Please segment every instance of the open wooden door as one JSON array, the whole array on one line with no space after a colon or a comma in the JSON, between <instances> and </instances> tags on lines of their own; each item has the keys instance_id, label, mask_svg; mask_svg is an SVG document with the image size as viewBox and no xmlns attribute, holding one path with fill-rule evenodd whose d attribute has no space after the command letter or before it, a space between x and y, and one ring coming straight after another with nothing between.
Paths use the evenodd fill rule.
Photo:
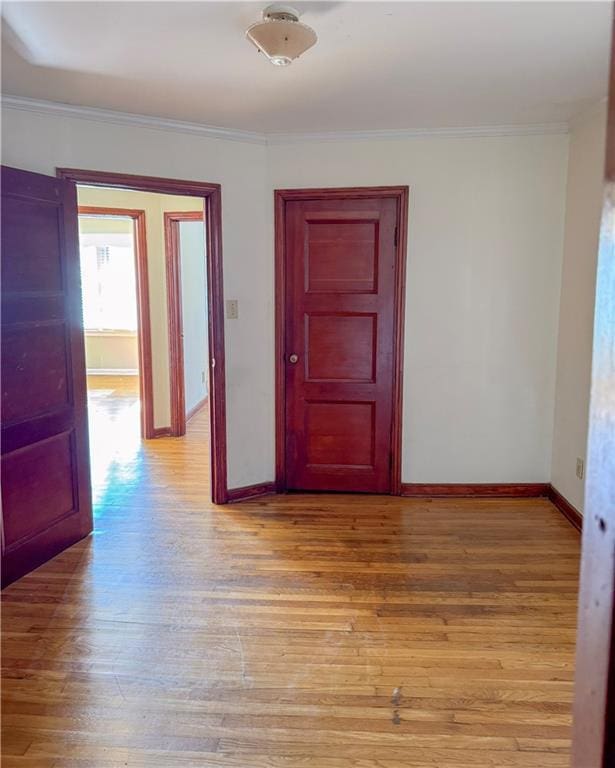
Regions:
<instances>
[{"instance_id":1,"label":"open wooden door","mask_svg":"<svg viewBox=\"0 0 615 768\"><path fill-rule=\"evenodd\" d=\"M2 167L1 272L2 326L1 357L2 381L1 479L2 485L2 585L10 583L90 533L92 525L87 426L85 366L82 326L76 188L74 183L24 171Z\"/></svg>"},{"instance_id":2,"label":"open wooden door","mask_svg":"<svg viewBox=\"0 0 615 768\"><path fill-rule=\"evenodd\" d=\"M587 463L586 500L583 527L582 556L576 667L572 767L577 768L612 768L615 764L615 47L615 22L614 18L611 59L609 104L606 140L606 167L596 286L591 393Z\"/></svg>"}]
</instances>

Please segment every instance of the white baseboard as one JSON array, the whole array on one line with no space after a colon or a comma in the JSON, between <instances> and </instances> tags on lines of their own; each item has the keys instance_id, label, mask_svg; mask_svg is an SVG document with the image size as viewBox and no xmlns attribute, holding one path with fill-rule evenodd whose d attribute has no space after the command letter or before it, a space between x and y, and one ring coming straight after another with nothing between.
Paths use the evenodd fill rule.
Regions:
<instances>
[{"instance_id":1,"label":"white baseboard","mask_svg":"<svg viewBox=\"0 0 615 768\"><path fill-rule=\"evenodd\" d=\"M87 369L87 375L90 376L100 375L113 376L138 376L139 374L138 369L117 369L98 368L94 369Z\"/></svg>"}]
</instances>

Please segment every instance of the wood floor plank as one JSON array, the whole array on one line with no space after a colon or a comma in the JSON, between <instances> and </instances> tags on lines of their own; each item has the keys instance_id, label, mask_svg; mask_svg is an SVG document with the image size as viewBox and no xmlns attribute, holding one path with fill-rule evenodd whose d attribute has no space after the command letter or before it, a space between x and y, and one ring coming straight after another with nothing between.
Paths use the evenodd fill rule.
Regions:
<instances>
[{"instance_id":1,"label":"wood floor plank","mask_svg":"<svg viewBox=\"0 0 615 768\"><path fill-rule=\"evenodd\" d=\"M216 768L565 768L569 760L579 546L578 534L546 499L403 499L390 497L290 494L216 508L209 503L207 414L203 409L189 423L186 438L139 441L136 380L97 376L90 391L96 533L5 590L2 595L3 765L7 768Z\"/></svg>"}]
</instances>

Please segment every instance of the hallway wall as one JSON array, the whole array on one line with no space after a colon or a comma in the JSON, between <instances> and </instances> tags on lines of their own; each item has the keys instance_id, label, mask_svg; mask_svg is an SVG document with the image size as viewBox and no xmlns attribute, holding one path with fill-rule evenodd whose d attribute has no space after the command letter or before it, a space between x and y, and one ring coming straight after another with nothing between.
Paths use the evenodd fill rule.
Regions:
<instances>
[{"instance_id":1,"label":"hallway wall","mask_svg":"<svg viewBox=\"0 0 615 768\"><path fill-rule=\"evenodd\" d=\"M314 142L265 146L257 141L216 139L193 133L11 108L3 110L4 156L7 164L51 174L57 165L220 182L222 187L225 298L239 299L239 319L226 321L228 468L230 488L270 481L274 477L273 190L278 187L409 184L410 204L404 389L403 482L548 482L551 474L557 323L562 258L568 143L567 134L446 138L434 136L393 140Z\"/></svg>"},{"instance_id":2,"label":"hallway wall","mask_svg":"<svg viewBox=\"0 0 615 768\"><path fill-rule=\"evenodd\" d=\"M222 187L223 250L225 295L240 301L240 319L225 322L226 343L228 480L230 488L266 481L273 477L274 458L273 439L273 280L268 199L270 192L266 184L266 147L261 144L219 139L193 133L88 119L62 114L2 107L2 138L3 162L8 165L54 176L57 167L92 169L220 183ZM152 321L161 322L165 310L161 308Z\"/></svg>"},{"instance_id":3,"label":"hallway wall","mask_svg":"<svg viewBox=\"0 0 615 768\"><path fill-rule=\"evenodd\" d=\"M310 142L269 147L270 189L281 188L408 185L410 205L408 226L402 450L402 481L409 483L490 483L549 482L551 467L557 323L562 254L568 143L567 134L453 138L435 137L381 140Z\"/></svg>"},{"instance_id":4,"label":"hallway wall","mask_svg":"<svg viewBox=\"0 0 615 768\"><path fill-rule=\"evenodd\" d=\"M184 370L185 408L187 414L208 396L208 371L209 367L207 305L207 278L205 256L205 243L203 222L183 221L178 224L180 259Z\"/></svg>"}]
</instances>

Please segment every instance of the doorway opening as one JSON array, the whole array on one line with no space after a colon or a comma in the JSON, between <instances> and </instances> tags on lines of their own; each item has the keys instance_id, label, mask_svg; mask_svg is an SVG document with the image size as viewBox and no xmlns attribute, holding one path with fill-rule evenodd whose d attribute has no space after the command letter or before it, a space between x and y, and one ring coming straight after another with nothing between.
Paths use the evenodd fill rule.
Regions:
<instances>
[{"instance_id":1,"label":"doorway opening","mask_svg":"<svg viewBox=\"0 0 615 768\"><path fill-rule=\"evenodd\" d=\"M145 212L140 210L81 205L78 210L83 322L86 365L92 486L96 500L112 467L124 464L132 459L142 438L152 438L152 413L151 404L151 339L149 323L146 248L144 221Z\"/></svg>"},{"instance_id":2,"label":"doorway opening","mask_svg":"<svg viewBox=\"0 0 615 768\"><path fill-rule=\"evenodd\" d=\"M201 467L205 501L208 489L215 504L228 501L226 482L226 453L220 187L212 184L58 168L58 176L76 182L79 209L81 257L93 489L95 503L119 477L145 480L153 456L169 455L169 479L172 474L173 452L184 451L174 439L189 433L191 450L211 457L210 467Z\"/></svg>"},{"instance_id":3,"label":"doorway opening","mask_svg":"<svg viewBox=\"0 0 615 768\"><path fill-rule=\"evenodd\" d=\"M208 398L207 362L208 358L207 309L207 275L202 255L205 251L203 215L200 211L164 212L168 320L169 324L169 366L171 401L170 406L171 436L185 435L187 422L206 405Z\"/></svg>"},{"instance_id":4,"label":"doorway opening","mask_svg":"<svg viewBox=\"0 0 615 768\"><path fill-rule=\"evenodd\" d=\"M203 198L77 185L80 257L90 440L90 458L94 503L108 495L110 484L127 486L134 478L125 468L139 466L144 459L141 440L185 435L187 420L201 410L207 401L209 368L206 253ZM210 434L207 423L198 432L202 437ZM204 486L210 473L203 467Z\"/></svg>"}]
</instances>

